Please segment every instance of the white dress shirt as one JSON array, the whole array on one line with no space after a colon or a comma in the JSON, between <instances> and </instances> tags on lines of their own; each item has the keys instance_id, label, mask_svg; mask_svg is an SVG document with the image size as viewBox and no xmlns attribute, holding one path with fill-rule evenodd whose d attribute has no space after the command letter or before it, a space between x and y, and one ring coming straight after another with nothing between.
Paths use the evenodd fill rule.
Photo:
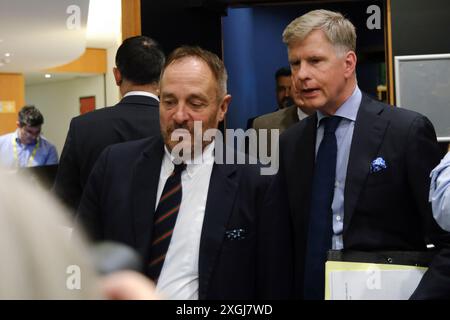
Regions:
<instances>
[{"instance_id":1,"label":"white dress shirt","mask_svg":"<svg viewBox=\"0 0 450 320\"><path fill-rule=\"evenodd\" d=\"M332 203L333 220L332 221L333 228L332 245L332 249L336 250L340 250L345 248L343 241L344 215L344 198L347 170L356 117L362 100L362 93L357 85L352 94L336 111L335 116L343 117L335 132L337 144L336 170L335 185ZM317 110L318 120L317 125L316 156L324 134L324 127L319 121L326 116Z\"/></svg>"},{"instance_id":2,"label":"white dress shirt","mask_svg":"<svg viewBox=\"0 0 450 320\"><path fill-rule=\"evenodd\" d=\"M205 148L203 155L202 164L195 164L196 161L186 161L187 166L185 171L181 174L182 192L182 199L174 230L162 270L156 288L166 299L194 300L198 299L199 279L198 271L200 242L201 235L210 180L214 162L214 141ZM157 195L157 200L155 206L155 211L167 180L174 168L173 160L174 158L166 148L162 163Z\"/></svg>"},{"instance_id":3,"label":"white dress shirt","mask_svg":"<svg viewBox=\"0 0 450 320\"><path fill-rule=\"evenodd\" d=\"M139 95L143 96L147 96L155 99L159 102L160 101L158 96L156 96L156 95L146 91L129 91L131 92L127 92L123 97Z\"/></svg>"}]
</instances>

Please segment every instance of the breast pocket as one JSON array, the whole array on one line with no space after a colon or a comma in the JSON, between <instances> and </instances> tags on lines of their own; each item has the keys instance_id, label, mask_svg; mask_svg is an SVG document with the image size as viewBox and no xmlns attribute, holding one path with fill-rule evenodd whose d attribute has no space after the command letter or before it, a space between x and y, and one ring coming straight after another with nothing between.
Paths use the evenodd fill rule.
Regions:
<instances>
[{"instance_id":1,"label":"breast pocket","mask_svg":"<svg viewBox=\"0 0 450 320\"><path fill-rule=\"evenodd\" d=\"M255 238L253 234L250 229L244 228L236 228L234 229L229 229L225 231L223 244L224 250L226 253L241 252L247 250L252 246Z\"/></svg>"},{"instance_id":2,"label":"breast pocket","mask_svg":"<svg viewBox=\"0 0 450 320\"><path fill-rule=\"evenodd\" d=\"M369 173L366 185L368 186L366 187L376 186L386 184L392 184L393 182L392 170L388 168L380 171L376 172Z\"/></svg>"}]
</instances>

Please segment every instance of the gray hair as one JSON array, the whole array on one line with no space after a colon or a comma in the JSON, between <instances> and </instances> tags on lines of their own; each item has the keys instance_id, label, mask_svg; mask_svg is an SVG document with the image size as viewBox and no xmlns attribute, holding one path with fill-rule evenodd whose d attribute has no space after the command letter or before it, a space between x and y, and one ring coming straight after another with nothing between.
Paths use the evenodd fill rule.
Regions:
<instances>
[{"instance_id":1,"label":"gray hair","mask_svg":"<svg viewBox=\"0 0 450 320\"><path fill-rule=\"evenodd\" d=\"M227 72L223 62L217 55L211 52L201 48L197 46L181 46L172 52L167 59L162 72L160 77L162 77L166 68L174 62L182 59L188 57L192 57L203 61L207 64L211 71L217 83L217 95L219 100L225 96L227 92Z\"/></svg>"},{"instance_id":2,"label":"gray hair","mask_svg":"<svg viewBox=\"0 0 450 320\"><path fill-rule=\"evenodd\" d=\"M302 41L311 32L315 30L322 30L330 42L336 49L338 53L344 53L348 51L355 51L356 47L356 33L354 25L340 13L321 9L311 11L293 20L285 29L282 36L283 37L283 41L288 47L297 41Z\"/></svg>"}]
</instances>

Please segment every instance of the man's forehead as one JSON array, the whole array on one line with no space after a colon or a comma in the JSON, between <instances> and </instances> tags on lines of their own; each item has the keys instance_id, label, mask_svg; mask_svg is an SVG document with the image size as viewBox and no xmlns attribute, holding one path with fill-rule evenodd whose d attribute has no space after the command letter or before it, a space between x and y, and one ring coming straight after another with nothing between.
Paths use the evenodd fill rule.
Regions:
<instances>
[{"instance_id":1,"label":"man's forehead","mask_svg":"<svg viewBox=\"0 0 450 320\"><path fill-rule=\"evenodd\" d=\"M41 125L37 126L33 126L27 125L22 128L26 129L28 131L40 131L41 129Z\"/></svg>"},{"instance_id":2,"label":"man's forehead","mask_svg":"<svg viewBox=\"0 0 450 320\"><path fill-rule=\"evenodd\" d=\"M182 79L182 77L187 77L193 80L197 78L202 78L213 77L212 72L206 62L197 58L193 57L185 57L180 59L176 60L169 64L164 71L161 81L162 82L168 78L175 80Z\"/></svg>"},{"instance_id":3,"label":"man's forehead","mask_svg":"<svg viewBox=\"0 0 450 320\"><path fill-rule=\"evenodd\" d=\"M192 56L187 56L175 60L170 63L166 68L164 73L176 70L183 69L188 69L193 71L197 70L202 70L207 69L211 72L207 63L198 57Z\"/></svg>"},{"instance_id":4,"label":"man's forehead","mask_svg":"<svg viewBox=\"0 0 450 320\"><path fill-rule=\"evenodd\" d=\"M333 47L332 43L329 40L325 33L321 30L315 30L311 32L303 39L293 40L287 47L288 55L298 54L303 52L307 50L308 51L321 51L325 47Z\"/></svg>"}]
</instances>

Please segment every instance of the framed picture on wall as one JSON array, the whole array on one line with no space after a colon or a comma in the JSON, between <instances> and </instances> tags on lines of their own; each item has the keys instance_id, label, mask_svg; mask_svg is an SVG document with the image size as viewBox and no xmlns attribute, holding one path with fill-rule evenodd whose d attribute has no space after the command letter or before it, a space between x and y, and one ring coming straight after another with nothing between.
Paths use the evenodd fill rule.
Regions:
<instances>
[{"instance_id":1,"label":"framed picture on wall","mask_svg":"<svg viewBox=\"0 0 450 320\"><path fill-rule=\"evenodd\" d=\"M82 114L95 110L96 101L96 97L94 96L90 96L86 97L81 97L79 98L80 102L80 114Z\"/></svg>"},{"instance_id":2,"label":"framed picture on wall","mask_svg":"<svg viewBox=\"0 0 450 320\"><path fill-rule=\"evenodd\" d=\"M417 55L401 56L395 56L395 76L396 106L407 108L425 115L434 125L439 142L450 142L450 82L449 78L450 70L450 54Z\"/></svg>"}]
</instances>

